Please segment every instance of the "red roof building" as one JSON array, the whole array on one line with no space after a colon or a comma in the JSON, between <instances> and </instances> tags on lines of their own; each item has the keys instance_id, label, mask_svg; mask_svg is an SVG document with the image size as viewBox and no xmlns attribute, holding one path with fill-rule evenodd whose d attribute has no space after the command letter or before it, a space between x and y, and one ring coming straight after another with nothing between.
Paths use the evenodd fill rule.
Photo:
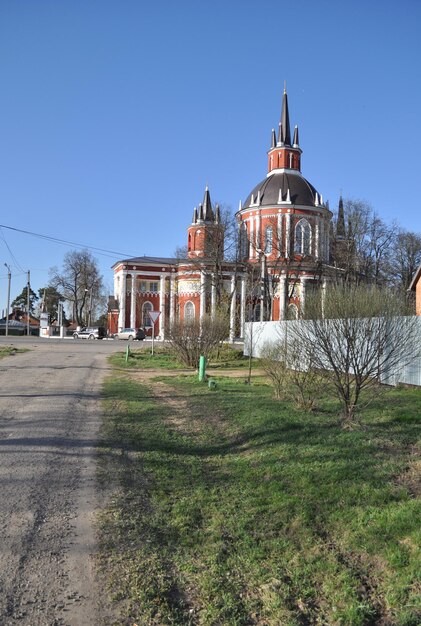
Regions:
<instances>
[{"instance_id":1,"label":"red roof building","mask_svg":"<svg viewBox=\"0 0 421 626\"><path fill-rule=\"evenodd\" d=\"M306 295L312 289L324 289L331 270L329 263L331 254L330 227L332 214L319 191L302 176L298 126L291 134L287 94L284 90L281 115L278 132L272 130L271 143L268 153L268 171L266 177L255 185L236 214L238 229L238 247L237 260L228 262L223 259L224 233L218 206L213 207L208 187L200 206L194 209L192 222L187 228L187 259L143 257L121 260L114 265L114 309L109 311L109 332L125 327L151 326L149 312L156 311L160 314L155 324L155 333L164 339L166 326L177 319L200 318L207 314L214 316L222 301L230 320L230 339L243 336L244 323L251 319L264 321L297 317L304 306Z\"/></svg>"}]
</instances>

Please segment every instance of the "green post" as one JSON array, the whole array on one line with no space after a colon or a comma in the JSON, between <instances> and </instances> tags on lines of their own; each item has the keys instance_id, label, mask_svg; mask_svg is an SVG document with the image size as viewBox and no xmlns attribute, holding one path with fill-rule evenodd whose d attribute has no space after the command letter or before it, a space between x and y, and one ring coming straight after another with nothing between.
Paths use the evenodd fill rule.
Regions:
<instances>
[{"instance_id":1,"label":"green post","mask_svg":"<svg viewBox=\"0 0 421 626\"><path fill-rule=\"evenodd\" d=\"M127 364L130 354L130 349L129 345L127 345L125 359L125 360Z\"/></svg>"},{"instance_id":2,"label":"green post","mask_svg":"<svg viewBox=\"0 0 421 626\"><path fill-rule=\"evenodd\" d=\"M200 356L199 363L199 381L202 382L205 380L206 374L206 357L204 356Z\"/></svg>"}]
</instances>

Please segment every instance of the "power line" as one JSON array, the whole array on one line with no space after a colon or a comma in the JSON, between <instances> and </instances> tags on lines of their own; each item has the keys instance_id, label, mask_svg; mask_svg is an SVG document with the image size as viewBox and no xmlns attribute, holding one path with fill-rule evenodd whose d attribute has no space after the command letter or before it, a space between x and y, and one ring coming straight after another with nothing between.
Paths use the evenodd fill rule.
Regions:
<instances>
[{"instance_id":1,"label":"power line","mask_svg":"<svg viewBox=\"0 0 421 626\"><path fill-rule=\"evenodd\" d=\"M0 234L2 239L8 250L11 257L18 269L22 272L24 272L23 268L21 266L14 255L11 249L6 240L1 226L0 229Z\"/></svg>"},{"instance_id":2,"label":"power line","mask_svg":"<svg viewBox=\"0 0 421 626\"><path fill-rule=\"evenodd\" d=\"M106 256L111 258L122 257L124 258L131 257L137 256L135 255L113 251L97 247L61 239L54 237L12 227L5 225L0 224L0 229L4 228L10 230L32 236L49 241L60 244L78 248L84 248L96 251L103 256ZM20 265L15 260L18 266ZM6 244L7 245L6 241L4 240Z\"/></svg>"}]
</instances>

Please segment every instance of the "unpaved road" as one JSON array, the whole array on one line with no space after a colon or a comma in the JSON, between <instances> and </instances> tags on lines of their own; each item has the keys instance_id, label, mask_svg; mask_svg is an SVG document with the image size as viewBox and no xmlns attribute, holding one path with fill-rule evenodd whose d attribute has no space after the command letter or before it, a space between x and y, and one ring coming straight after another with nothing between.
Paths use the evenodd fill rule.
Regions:
<instances>
[{"instance_id":1,"label":"unpaved road","mask_svg":"<svg viewBox=\"0 0 421 626\"><path fill-rule=\"evenodd\" d=\"M0 346L13 344L31 351L0 359L0 625L43 626L61 625L80 626L108 623L105 600L95 581L92 563L96 548L92 521L98 504L95 486L95 464L96 440L101 418L99 395L101 382L107 371L106 354L125 348L122 343L109 341L59 340L1 337Z\"/></svg>"}]
</instances>

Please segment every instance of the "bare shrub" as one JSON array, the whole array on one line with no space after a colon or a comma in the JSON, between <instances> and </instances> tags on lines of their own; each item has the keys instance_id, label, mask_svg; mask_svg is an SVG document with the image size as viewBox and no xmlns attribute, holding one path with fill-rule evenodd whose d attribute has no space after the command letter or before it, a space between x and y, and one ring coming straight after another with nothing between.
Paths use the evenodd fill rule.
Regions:
<instances>
[{"instance_id":1,"label":"bare shrub","mask_svg":"<svg viewBox=\"0 0 421 626\"><path fill-rule=\"evenodd\" d=\"M287 390L288 386L287 377L287 369L281 343L270 344L266 343L263 347L261 352L260 361L261 366L269 378L275 390L275 395L277 399L282 399L287 397Z\"/></svg>"},{"instance_id":2,"label":"bare shrub","mask_svg":"<svg viewBox=\"0 0 421 626\"><path fill-rule=\"evenodd\" d=\"M404 303L389 290L375 286L359 285L330 285L323 303L318 299L306 301L305 314L306 319L291 323L288 333L297 344L303 361L311 361L316 370L324 370L335 389L342 406L342 426L349 427L358 424L357 409L364 405L360 395L366 390L364 402L370 402L377 391L381 389L380 383L388 380L392 372L396 372L414 359L420 352L418 328L418 321L415 316L408 316Z\"/></svg>"},{"instance_id":3,"label":"bare shrub","mask_svg":"<svg viewBox=\"0 0 421 626\"><path fill-rule=\"evenodd\" d=\"M262 366L274 386L277 399L286 398L292 399L296 407L308 411L314 409L323 389L324 375L314 368L310 353L304 358L300 343L293 339L286 338L273 344L264 346L261 359Z\"/></svg>"},{"instance_id":4,"label":"bare shrub","mask_svg":"<svg viewBox=\"0 0 421 626\"><path fill-rule=\"evenodd\" d=\"M188 320L181 322L175 322L166 332L166 338L170 346L171 351L175 354L176 358L188 367L198 367L200 356L205 356L208 360L228 336L229 329L229 325L225 317L218 317L211 319L208 315L200 321L197 319Z\"/></svg>"}]
</instances>

